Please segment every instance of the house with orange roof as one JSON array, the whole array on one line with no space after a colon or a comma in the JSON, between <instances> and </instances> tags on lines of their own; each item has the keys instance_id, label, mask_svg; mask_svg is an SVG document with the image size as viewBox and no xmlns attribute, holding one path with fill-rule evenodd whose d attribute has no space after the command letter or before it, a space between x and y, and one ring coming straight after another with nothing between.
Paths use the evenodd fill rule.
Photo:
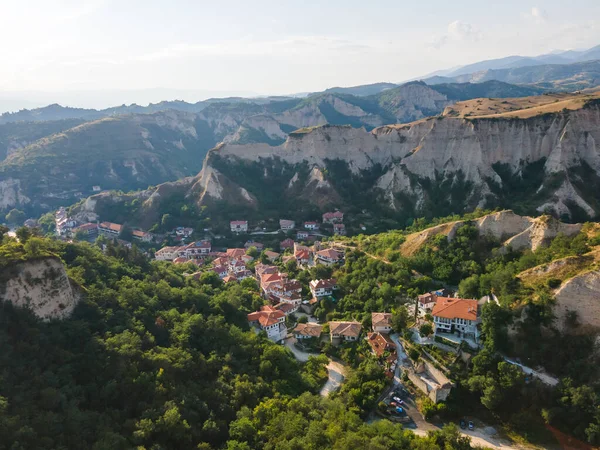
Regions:
<instances>
[{"instance_id":1,"label":"house with orange roof","mask_svg":"<svg viewBox=\"0 0 600 450\"><path fill-rule=\"evenodd\" d=\"M309 287L311 292L313 296L318 298L332 295L334 290L338 289L337 282L335 279L323 279L319 280L311 280L309 283Z\"/></svg>"},{"instance_id":2,"label":"house with orange roof","mask_svg":"<svg viewBox=\"0 0 600 450\"><path fill-rule=\"evenodd\" d=\"M287 328L285 324L285 313L269 305L265 305L258 311L251 313L247 316L249 324L267 333L268 338L275 342L278 342L286 338L287 332Z\"/></svg>"},{"instance_id":3,"label":"house with orange roof","mask_svg":"<svg viewBox=\"0 0 600 450\"><path fill-rule=\"evenodd\" d=\"M123 227L121 224L117 224L109 222L101 222L98 226L98 230L100 234L109 237L114 237L118 236L121 232Z\"/></svg>"},{"instance_id":4,"label":"house with orange roof","mask_svg":"<svg viewBox=\"0 0 600 450\"><path fill-rule=\"evenodd\" d=\"M320 264L329 265L341 262L343 259L343 253L330 248L324 249L315 253L315 261Z\"/></svg>"},{"instance_id":5,"label":"house with orange roof","mask_svg":"<svg viewBox=\"0 0 600 450\"><path fill-rule=\"evenodd\" d=\"M372 332L367 335L367 340L374 354L378 357L382 357L386 351L389 352L395 352L396 348L395 344L392 340L387 334L376 332Z\"/></svg>"},{"instance_id":6,"label":"house with orange roof","mask_svg":"<svg viewBox=\"0 0 600 450\"><path fill-rule=\"evenodd\" d=\"M228 248L226 252L228 257L237 259L240 258L246 254L246 250L243 248Z\"/></svg>"},{"instance_id":7,"label":"house with orange roof","mask_svg":"<svg viewBox=\"0 0 600 450\"><path fill-rule=\"evenodd\" d=\"M372 312L372 329L374 332L385 333L390 333L392 330L392 322L391 324L392 314L390 313L382 313Z\"/></svg>"},{"instance_id":8,"label":"house with orange roof","mask_svg":"<svg viewBox=\"0 0 600 450\"><path fill-rule=\"evenodd\" d=\"M144 242L151 242L153 238L153 234L146 232L142 230L133 230L132 233L133 239Z\"/></svg>"},{"instance_id":9,"label":"house with orange roof","mask_svg":"<svg viewBox=\"0 0 600 450\"><path fill-rule=\"evenodd\" d=\"M322 331L322 326L315 323L309 323L298 323L293 332L295 338L300 340L304 339L313 338L320 338Z\"/></svg>"},{"instance_id":10,"label":"house with orange roof","mask_svg":"<svg viewBox=\"0 0 600 450\"><path fill-rule=\"evenodd\" d=\"M265 249L264 254L269 261L272 262L279 258L280 254L276 252L268 250L266 250Z\"/></svg>"},{"instance_id":11,"label":"house with orange roof","mask_svg":"<svg viewBox=\"0 0 600 450\"><path fill-rule=\"evenodd\" d=\"M362 327L361 323L352 321L349 322L345 321L333 321L329 322L330 332L330 338L332 343L336 345L344 341L348 342L357 341L361 333Z\"/></svg>"},{"instance_id":12,"label":"house with orange roof","mask_svg":"<svg viewBox=\"0 0 600 450\"><path fill-rule=\"evenodd\" d=\"M478 325L481 320L477 300L471 299L452 298L444 297L437 297L435 305L432 310L432 314L434 321L435 334L442 332L445 333L458 333L459 337L472 338L477 342L479 335Z\"/></svg>"}]
</instances>

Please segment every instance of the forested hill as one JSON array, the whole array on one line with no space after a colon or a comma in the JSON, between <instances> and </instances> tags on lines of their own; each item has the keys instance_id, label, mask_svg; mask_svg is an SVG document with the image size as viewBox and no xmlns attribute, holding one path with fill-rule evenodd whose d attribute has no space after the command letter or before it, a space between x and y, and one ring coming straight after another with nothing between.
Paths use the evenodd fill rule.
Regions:
<instances>
[{"instance_id":1,"label":"forested hill","mask_svg":"<svg viewBox=\"0 0 600 450\"><path fill-rule=\"evenodd\" d=\"M381 369L361 365L350 379L349 393L329 400L315 395L326 377L323 357L299 364L288 350L247 329L246 314L263 303L252 280L225 286L215 274L206 274L197 279L184 275L189 266L150 262L134 248L130 250L109 244L104 254L97 246L57 242L19 232L21 243L5 235L0 242L0 274L9 265L51 255L62 259L73 284L79 285L85 294L70 319L42 322L29 311L4 303L0 309L0 366L0 450L49 449L100 450L151 449L206 449L334 448L355 449L374 448L397 449L470 449L469 441L452 428L421 438L385 420L368 426L360 417L361 382L374 370L378 377Z\"/></svg>"}]
</instances>

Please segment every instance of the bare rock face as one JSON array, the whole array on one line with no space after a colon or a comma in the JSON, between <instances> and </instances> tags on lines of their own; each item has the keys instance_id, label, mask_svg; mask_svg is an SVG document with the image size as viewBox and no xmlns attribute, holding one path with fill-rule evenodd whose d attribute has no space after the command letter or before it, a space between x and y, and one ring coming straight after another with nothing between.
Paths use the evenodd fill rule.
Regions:
<instances>
[{"instance_id":1,"label":"bare rock face","mask_svg":"<svg viewBox=\"0 0 600 450\"><path fill-rule=\"evenodd\" d=\"M570 310L576 313L578 321L582 327L595 329L597 333L600 329L600 271L592 271L577 276L564 283L555 293L556 303L554 309L557 318L556 325L561 328L565 328L565 319Z\"/></svg>"},{"instance_id":2,"label":"bare rock face","mask_svg":"<svg viewBox=\"0 0 600 450\"><path fill-rule=\"evenodd\" d=\"M521 250L528 249L534 251L546 244L560 233L569 237L581 232L582 224L566 224L548 216L543 216L536 218L517 215L511 210L506 210L484 216L474 221L474 225L478 228L480 235L489 236L501 242L505 251L510 247L514 250ZM456 232L465 222L460 220L439 225L407 236L400 249L405 256L410 256L416 252L431 238L440 234L446 235L449 241L455 238Z\"/></svg>"},{"instance_id":3,"label":"bare rock face","mask_svg":"<svg viewBox=\"0 0 600 450\"><path fill-rule=\"evenodd\" d=\"M48 257L28 261L16 264L6 269L0 278L0 299L11 303L16 306L28 308L42 320L61 319L69 317L80 299L80 295L72 285L68 277L63 264L58 258Z\"/></svg>"},{"instance_id":4,"label":"bare rock face","mask_svg":"<svg viewBox=\"0 0 600 450\"><path fill-rule=\"evenodd\" d=\"M0 180L0 210L5 209L19 205L29 203L30 199L22 192L20 180L9 178L5 180Z\"/></svg>"},{"instance_id":5,"label":"bare rock face","mask_svg":"<svg viewBox=\"0 0 600 450\"><path fill-rule=\"evenodd\" d=\"M322 126L291 133L286 141L277 147L264 144L224 144L210 152L206 160L210 166L211 152L231 161L250 161L257 162L278 159L292 165L306 163L310 167L325 168L329 160L340 160L346 163L354 175L377 166L383 168L383 175L373 184L373 188L382 191L390 206L395 207L394 196L398 193L414 197L417 204L422 197L422 187L418 180L428 179L433 181L438 177L452 177L459 173L472 187L472 198L464 199L474 205L485 206L487 196L494 196L491 184L502 186L503 182L495 168L498 163L510 173L518 175L528 163L539 162L544 174L566 173L569 169L586 165L593 169L595 175L600 176L600 106L593 104L577 110L542 115L526 119L503 118L475 119L440 117L425 119L410 124L383 126L372 131L344 126ZM574 204L591 216L600 212L582 198L568 177L561 184L547 187L548 193L538 206L540 212L568 213L570 204ZM336 103L347 115L360 114L355 105L346 106ZM432 106L443 99L432 99Z\"/></svg>"}]
</instances>

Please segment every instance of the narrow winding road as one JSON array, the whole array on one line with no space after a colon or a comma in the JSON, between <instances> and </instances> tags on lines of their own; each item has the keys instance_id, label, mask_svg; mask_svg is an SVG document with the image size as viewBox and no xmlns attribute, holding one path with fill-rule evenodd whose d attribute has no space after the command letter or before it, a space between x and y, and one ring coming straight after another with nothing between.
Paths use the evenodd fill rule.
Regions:
<instances>
[{"instance_id":1,"label":"narrow winding road","mask_svg":"<svg viewBox=\"0 0 600 450\"><path fill-rule=\"evenodd\" d=\"M347 370L346 366L342 363L330 359L327 368L329 377L327 381L320 391L320 396L328 396L330 392L337 390L340 386L346 376ZM290 337L285 340L286 346L294 355L298 361L307 362L310 356L318 356L318 354L311 353L302 351L295 346L296 340L294 337Z\"/></svg>"}]
</instances>

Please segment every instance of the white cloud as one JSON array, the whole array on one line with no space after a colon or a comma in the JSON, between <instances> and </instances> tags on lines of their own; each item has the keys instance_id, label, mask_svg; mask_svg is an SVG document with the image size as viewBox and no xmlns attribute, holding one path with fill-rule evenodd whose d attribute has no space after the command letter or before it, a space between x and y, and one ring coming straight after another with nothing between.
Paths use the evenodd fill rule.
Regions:
<instances>
[{"instance_id":1,"label":"white cloud","mask_svg":"<svg viewBox=\"0 0 600 450\"><path fill-rule=\"evenodd\" d=\"M530 11L523 14L522 15L525 19L540 24L544 23L548 21L548 15L547 11L534 5Z\"/></svg>"},{"instance_id":2,"label":"white cloud","mask_svg":"<svg viewBox=\"0 0 600 450\"><path fill-rule=\"evenodd\" d=\"M429 46L436 49L439 49L451 42L468 41L475 42L482 39L482 32L472 24L456 20L448 24L445 34L439 35L434 35L429 42Z\"/></svg>"}]
</instances>

